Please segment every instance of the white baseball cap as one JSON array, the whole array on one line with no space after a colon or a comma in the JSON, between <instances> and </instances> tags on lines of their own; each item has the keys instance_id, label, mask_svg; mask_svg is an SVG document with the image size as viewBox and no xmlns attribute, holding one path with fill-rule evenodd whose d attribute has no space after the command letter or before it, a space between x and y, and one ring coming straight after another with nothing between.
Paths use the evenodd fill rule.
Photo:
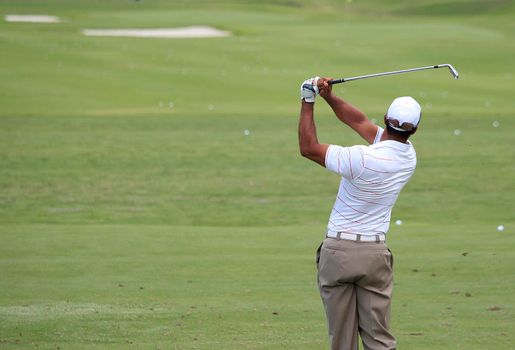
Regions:
<instances>
[{"instance_id":1,"label":"white baseball cap","mask_svg":"<svg viewBox=\"0 0 515 350\"><path fill-rule=\"evenodd\" d=\"M421 116L421 107L416 100L409 96L405 96L403 97L399 97L394 100L388 109L386 117L389 122L388 124L394 129L400 131L410 131L414 128L418 126ZM402 125L406 123L412 125L405 125L403 129Z\"/></svg>"}]
</instances>

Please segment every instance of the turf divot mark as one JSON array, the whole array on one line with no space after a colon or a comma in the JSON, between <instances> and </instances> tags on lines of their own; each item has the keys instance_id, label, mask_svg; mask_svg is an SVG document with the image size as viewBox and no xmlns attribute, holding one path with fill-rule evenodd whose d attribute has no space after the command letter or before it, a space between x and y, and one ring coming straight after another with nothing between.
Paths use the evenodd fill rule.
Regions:
<instances>
[{"instance_id":1,"label":"turf divot mark","mask_svg":"<svg viewBox=\"0 0 515 350\"><path fill-rule=\"evenodd\" d=\"M489 307L488 311L498 311L502 310L502 308L497 306L494 306L490 308Z\"/></svg>"}]
</instances>

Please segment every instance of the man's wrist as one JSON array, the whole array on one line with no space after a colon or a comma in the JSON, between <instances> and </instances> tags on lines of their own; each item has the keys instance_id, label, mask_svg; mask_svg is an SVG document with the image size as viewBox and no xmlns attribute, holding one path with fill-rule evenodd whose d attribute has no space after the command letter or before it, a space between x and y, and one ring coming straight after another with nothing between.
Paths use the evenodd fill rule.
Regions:
<instances>
[{"instance_id":1,"label":"man's wrist","mask_svg":"<svg viewBox=\"0 0 515 350\"><path fill-rule=\"evenodd\" d=\"M327 102L331 102L330 101L335 99L336 96L331 92L330 94L322 96Z\"/></svg>"}]
</instances>

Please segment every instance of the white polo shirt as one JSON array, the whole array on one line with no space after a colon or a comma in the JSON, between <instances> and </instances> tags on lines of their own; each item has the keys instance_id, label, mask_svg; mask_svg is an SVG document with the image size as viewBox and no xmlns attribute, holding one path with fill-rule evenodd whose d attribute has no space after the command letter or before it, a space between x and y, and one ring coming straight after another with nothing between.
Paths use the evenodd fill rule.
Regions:
<instances>
[{"instance_id":1,"label":"white polo shirt","mask_svg":"<svg viewBox=\"0 0 515 350\"><path fill-rule=\"evenodd\" d=\"M388 231L392 209L401 190L413 174L416 166L416 154L413 146L408 140L406 144L390 140L379 142L384 130L379 127L373 144L369 146L360 145L349 147L330 145L326 154L325 164L326 168L342 176L337 196L329 219L328 228L329 233L345 232L365 235L384 234Z\"/></svg>"}]
</instances>

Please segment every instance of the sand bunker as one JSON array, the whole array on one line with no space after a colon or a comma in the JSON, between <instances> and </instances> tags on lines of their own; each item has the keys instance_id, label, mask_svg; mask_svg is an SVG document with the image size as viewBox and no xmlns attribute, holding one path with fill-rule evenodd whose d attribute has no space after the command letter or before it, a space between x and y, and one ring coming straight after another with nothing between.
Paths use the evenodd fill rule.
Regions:
<instances>
[{"instance_id":1,"label":"sand bunker","mask_svg":"<svg viewBox=\"0 0 515 350\"><path fill-rule=\"evenodd\" d=\"M231 32L219 30L208 26L190 26L192 27L174 28L146 29L86 29L82 30L82 33L87 36L126 37L157 38L201 38L224 37L230 36Z\"/></svg>"},{"instance_id":2,"label":"sand bunker","mask_svg":"<svg viewBox=\"0 0 515 350\"><path fill-rule=\"evenodd\" d=\"M46 15L6 15L5 17L5 21L10 22L17 22L38 23L60 23L61 19L60 18L56 16Z\"/></svg>"}]
</instances>

